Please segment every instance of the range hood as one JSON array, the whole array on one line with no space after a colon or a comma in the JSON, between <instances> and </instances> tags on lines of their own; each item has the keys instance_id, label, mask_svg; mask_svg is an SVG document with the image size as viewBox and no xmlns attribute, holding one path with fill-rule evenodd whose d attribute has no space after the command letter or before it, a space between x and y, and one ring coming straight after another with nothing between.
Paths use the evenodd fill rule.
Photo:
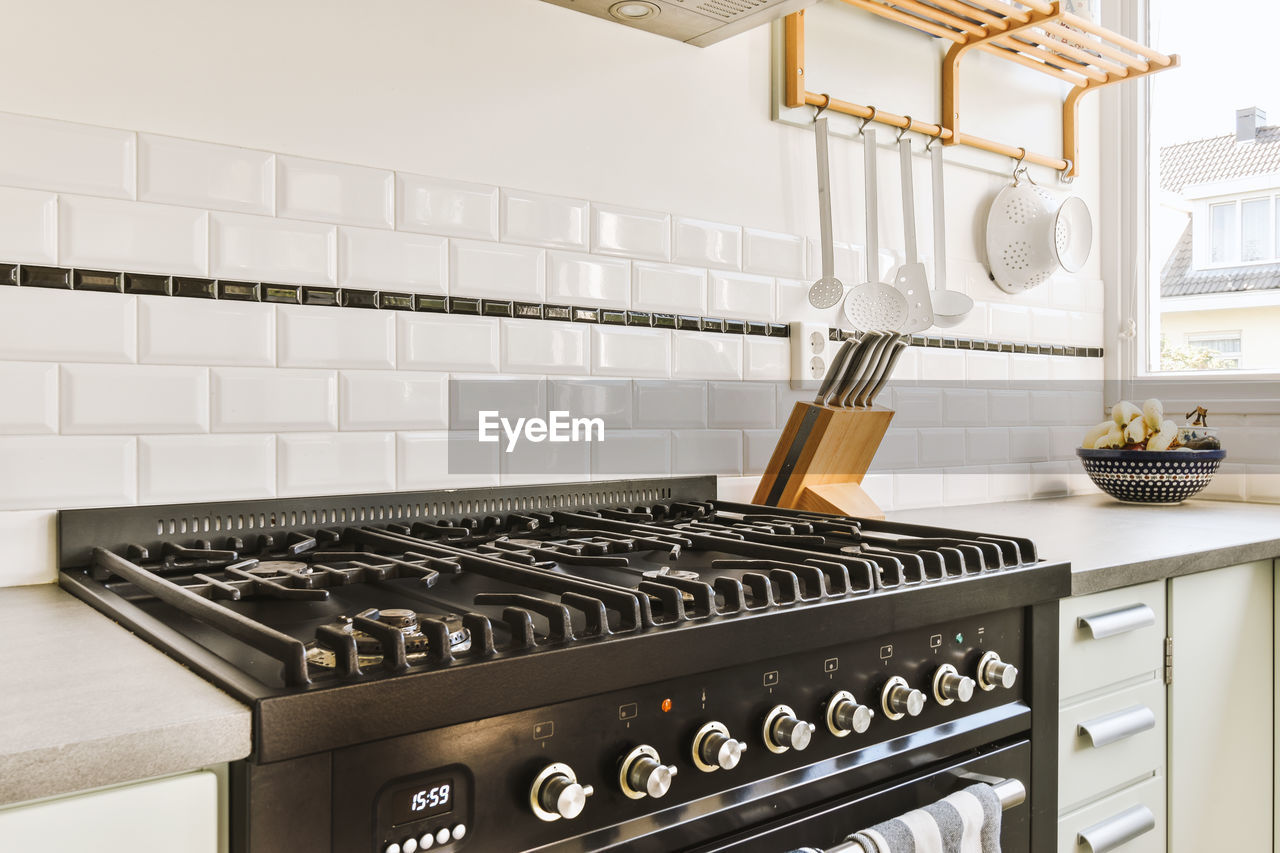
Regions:
<instances>
[{"instance_id":1,"label":"range hood","mask_svg":"<svg viewBox=\"0 0 1280 853\"><path fill-rule=\"evenodd\" d=\"M813 4L818 0L543 0L547 2L701 47L706 46Z\"/></svg>"}]
</instances>

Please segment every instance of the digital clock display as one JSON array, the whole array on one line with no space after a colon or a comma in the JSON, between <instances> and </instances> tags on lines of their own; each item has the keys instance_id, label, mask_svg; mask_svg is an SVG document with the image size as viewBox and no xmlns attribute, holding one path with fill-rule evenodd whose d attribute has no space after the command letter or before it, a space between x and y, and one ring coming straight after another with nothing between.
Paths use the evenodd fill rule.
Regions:
<instances>
[{"instance_id":1,"label":"digital clock display","mask_svg":"<svg viewBox=\"0 0 1280 853\"><path fill-rule=\"evenodd\" d=\"M398 789L391 794L391 819L393 824L397 825L446 814L453 810L455 787L453 777L438 777L413 786Z\"/></svg>"}]
</instances>

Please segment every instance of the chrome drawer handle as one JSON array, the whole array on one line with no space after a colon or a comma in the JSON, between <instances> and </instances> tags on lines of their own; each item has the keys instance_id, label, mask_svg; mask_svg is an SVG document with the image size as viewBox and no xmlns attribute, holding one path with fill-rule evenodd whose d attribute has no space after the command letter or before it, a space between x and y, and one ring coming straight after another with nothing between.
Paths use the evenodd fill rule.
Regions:
<instances>
[{"instance_id":1,"label":"chrome drawer handle","mask_svg":"<svg viewBox=\"0 0 1280 853\"><path fill-rule=\"evenodd\" d=\"M1155 614L1151 607L1145 604L1138 604L1077 618L1077 626L1089 631L1093 639L1101 639L1155 625Z\"/></svg>"},{"instance_id":2,"label":"chrome drawer handle","mask_svg":"<svg viewBox=\"0 0 1280 853\"><path fill-rule=\"evenodd\" d=\"M1080 831L1077 839L1078 843L1086 845L1091 853L1107 853L1155 828L1155 817L1149 808L1143 805L1137 805Z\"/></svg>"},{"instance_id":3,"label":"chrome drawer handle","mask_svg":"<svg viewBox=\"0 0 1280 853\"><path fill-rule=\"evenodd\" d=\"M1078 724L1078 733L1089 738L1095 749L1155 728L1156 723L1155 713L1148 706L1138 705L1082 722Z\"/></svg>"}]
</instances>

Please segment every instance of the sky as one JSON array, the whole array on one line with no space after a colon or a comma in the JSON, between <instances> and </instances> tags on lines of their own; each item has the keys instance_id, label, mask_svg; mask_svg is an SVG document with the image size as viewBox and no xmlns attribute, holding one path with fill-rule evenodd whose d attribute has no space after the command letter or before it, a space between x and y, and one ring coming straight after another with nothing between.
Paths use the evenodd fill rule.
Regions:
<instances>
[{"instance_id":1,"label":"sky","mask_svg":"<svg viewBox=\"0 0 1280 853\"><path fill-rule=\"evenodd\" d=\"M1234 132L1235 110L1258 105L1268 114L1268 124L1280 124L1280 54L1276 47L1280 32L1280 3L1270 0L1151 0L1152 45L1163 52L1180 54L1183 66L1152 76L1154 102L1151 129L1155 147Z\"/></svg>"}]
</instances>

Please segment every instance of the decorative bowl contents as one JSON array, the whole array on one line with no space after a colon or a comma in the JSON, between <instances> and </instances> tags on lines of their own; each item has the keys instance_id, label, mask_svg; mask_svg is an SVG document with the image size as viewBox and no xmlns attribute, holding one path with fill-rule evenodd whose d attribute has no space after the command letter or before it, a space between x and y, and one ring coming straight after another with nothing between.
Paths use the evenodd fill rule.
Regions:
<instances>
[{"instance_id":1,"label":"decorative bowl contents","mask_svg":"<svg viewBox=\"0 0 1280 853\"><path fill-rule=\"evenodd\" d=\"M1077 453L1089 478L1104 492L1123 502L1161 504L1176 504L1194 495L1208 485L1226 455L1212 429L1204 426L1204 409L1197 409L1195 424L1181 427L1163 417L1163 406L1159 400L1150 399L1141 408L1126 400L1113 406L1111 419L1090 429Z\"/></svg>"}]
</instances>

